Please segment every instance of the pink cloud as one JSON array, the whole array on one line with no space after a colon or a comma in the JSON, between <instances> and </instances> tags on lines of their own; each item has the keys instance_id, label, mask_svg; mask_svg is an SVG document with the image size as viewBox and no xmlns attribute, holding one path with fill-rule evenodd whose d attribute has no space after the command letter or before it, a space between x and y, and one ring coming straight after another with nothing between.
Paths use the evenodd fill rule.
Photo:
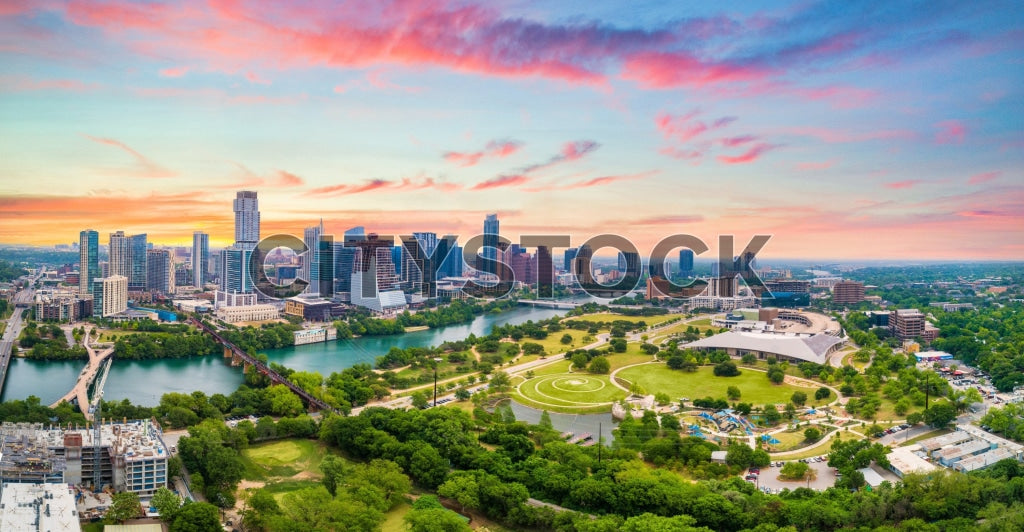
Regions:
<instances>
[{"instance_id":1,"label":"pink cloud","mask_svg":"<svg viewBox=\"0 0 1024 532\"><path fill-rule=\"evenodd\" d=\"M607 185L618 182L642 179L658 173L655 171L649 171L637 174L613 175L597 177L562 185L555 184L537 187L524 188L523 190L527 192L542 192L556 190L570 190L588 188Z\"/></svg>"},{"instance_id":2,"label":"pink cloud","mask_svg":"<svg viewBox=\"0 0 1024 532\"><path fill-rule=\"evenodd\" d=\"M896 190L903 189L909 189L924 183L924 180L914 179L906 180L894 182L886 183L883 185L887 188Z\"/></svg>"},{"instance_id":3,"label":"pink cloud","mask_svg":"<svg viewBox=\"0 0 1024 532\"><path fill-rule=\"evenodd\" d=\"M503 175L479 183L472 187L471 190L485 190L495 188L514 186L524 184L532 180L524 175Z\"/></svg>"},{"instance_id":4,"label":"pink cloud","mask_svg":"<svg viewBox=\"0 0 1024 532\"><path fill-rule=\"evenodd\" d=\"M680 160L687 160L700 159L703 155L702 151L695 150L683 149L671 147L663 147L659 149L659 153Z\"/></svg>"},{"instance_id":5,"label":"pink cloud","mask_svg":"<svg viewBox=\"0 0 1024 532\"><path fill-rule=\"evenodd\" d=\"M566 161L573 161L578 160L599 147L599 144L593 141L586 140L582 141L575 141L567 142L563 147L561 151L562 158Z\"/></svg>"},{"instance_id":6,"label":"pink cloud","mask_svg":"<svg viewBox=\"0 0 1024 532\"><path fill-rule=\"evenodd\" d=\"M180 66L178 67L172 67L161 69L159 73L161 77L175 78L184 76L189 70L189 66Z\"/></svg>"},{"instance_id":7,"label":"pink cloud","mask_svg":"<svg viewBox=\"0 0 1024 532\"><path fill-rule=\"evenodd\" d=\"M643 87L661 89L684 87L700 88L705 86L725 83L748 82L764 79L770 72L760 67L746 66L736 64L704 62L687 53L679 52L662 52L644 51L625 57L621 78L634 81Z\"/></svg>"},{"instance_id":8,"label":"pink cloud","mask_svg":"<svg viewBox=\"0 0 1024 532\"><path fill-rule=\"evenodd\" d=\"M118 140L110 138L96 137L90 135L82 134L82 137L93 142L100 144L114 147L127 153L135 159L136 163L135 168L129 170L129 175L133 177L156 178L163 178L174 177L179 174L172 170L166 169L124 143Z\"/></svg>"},{"instance_id":9,"label":"pink cloud","mask_svg":"<svg viewBox=\"0 0 1024 532\"><path fill-rule=\"evenodd\" d=\"M665 138L680 142L686 142L697 137L706 132L724 127L735 121L736 117L722 117L707 125L702 121L694 119L701 113L697 110L681 115L675 115L665 112L661 112L656 117L654 122Z\"/></svg>"},{"instance_id":10,"label":"pink cloud","mask_svg":"<svg viewBox=\"0 0 1024 532\"><path fill-rule=\"evenodd\" d=\"M724 138L719 141L724 145L722 146L730 147L734 147L749 143L757 140L757 137L752 135L743 135L741 136Z\"/></svg>"},{"instance_id":11,"label":"pink cloud","mask_svg":"<svg viewBox=\"0 0 1024 532\"><path fill-rule=\"evenodd\" d=\"M501 141L493 140L487 144L483 150L475 152L446 152L442 156L446 161L463 167L475 166L482 158L487 157L502 158L510 156L519 150L522 146L521 142L506 140Z\"/></svg>"},{"instance_id":12,"label":"pink cloud","mask_svg":"<svg viewBox=\"0 0 1024 532\"><path fill-rule=\"evenodd\" d=\"M727 164L743 164L752 162L758 158L764 153L778 147L778 146L765 143L761 143L754 146L742 154L734 156L720 155L716 158L721 162Z\"/></svg>"},{"instance_id":13,"label":"pink cloud","mask_svg":"<svg viewBox=\"0 0 1024 532\"><path fill-rule=\"evenodd\" d=\"M963 143L967 132L967 128L961 121L955 120L946 120L934 124L938 130L935 135L935 142L939 144Z\"/></svg>"},{"instance_id":14,"label":"pink cloud","mask_svg":"<svg viewBox=\"0 0 1024 532\"><path fill-rule=\"evenodd\" d=\"M1002 172L996 171L992 171L974 175L968 179L968 184L974 185L979 184L986 183L994 180L1001 176Z\"/></svg>"},{"instance_id":15,"label":"pink cloud","mask_svg":"<svg viewBox=\"0 0 1024 532\"><path fill-rule=\"evenodd\" d=\"M366 180L360 184L338 184L315 188L308 191L305 195L310 196L332 196L347 195L378 191L413 191L433 188L444 191L452 191L462 189L461 185L437 181L432 178L403 178L397 181L383 179Z\"/></svg>"}]
</instances>

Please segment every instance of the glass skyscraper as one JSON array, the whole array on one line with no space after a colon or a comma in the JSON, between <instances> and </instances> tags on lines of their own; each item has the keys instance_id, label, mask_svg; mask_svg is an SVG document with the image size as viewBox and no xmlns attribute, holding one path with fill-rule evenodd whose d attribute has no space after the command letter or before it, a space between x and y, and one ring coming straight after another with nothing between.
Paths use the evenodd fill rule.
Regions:
<instances>
[{"instance_id":1,"label":"glass skyscraper","mask_svg":"<svg viewBox=\"0 0 1024 532\"><path fill-rule=\"evenodd\" d=\"M80 266L79 271L80 275L79 288L80 295L92 294L93 288L93 280L97 278L101 277L98 258L99 254L98 232L90 229L80 232Z\"/></svg>"},{"instance_id":2,"label":"glass skyscraper","mask_svg":"<svg viewBox=\"0 0 1024 532\"><path fill-rule=\"evenodd\" d=\"M222 252L223 274L220 283L220 289L225 292L232 293L252 293L254 288L253 281L249 273L248 266L249 259L260 240L260 216L256 191L237 191L233 206L235 217L235 243Z\"/></svg>"},{"instance_id":3,"label":"glass skyscraper","mask_svg":"<svg viewBox=\"0 0 1024 532\"><path fill-rule=\"evenodd\" d=\"M487 214L485 218L483 232L483 249L481 255L492 262L480 265L477 269L487 273L496 274L498 266L495 261L497 257L499 229L499 221L496 214Z\"/></svg>"},{"instance_id":4,"label":"glass skyscraper","mask_svg":"<svg viewBox=\"0 0 1024 532\"><path fill-rule=\"evenodd\" d=\"M147 252L148 250L146 233L129 236L129 260L128 291L142 291L146 289L147 265Z\"/></svg>"},{"instance_id":5,"label":"glass skyscraper","mask_svg":"<svg viewBox=\"0 0 1024 532\"><path fill-rule=\"evenodd\" d=\"M257 192L253 191L238 191L235 199L233 203L233 208L235 216L235 244L251 244L250 248L253 248L259 242L260 236L260 214L258 206Z\"/></svg>"}]
</instances>

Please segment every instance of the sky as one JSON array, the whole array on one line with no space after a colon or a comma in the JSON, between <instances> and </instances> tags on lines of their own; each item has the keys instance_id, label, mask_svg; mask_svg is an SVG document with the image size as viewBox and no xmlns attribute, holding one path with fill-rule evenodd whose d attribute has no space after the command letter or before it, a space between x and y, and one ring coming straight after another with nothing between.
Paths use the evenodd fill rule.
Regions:
<instances>
[{"instance_id":1,"label":"sky","mask_svg":"<svg viewBox=\"0 0 1024 532\"><path fill-rule=\"evenodd\" d=\"M758 257L931 260L1024 259L1024 12L1018 2L798 2L524 1L241 2L222 0L169 2L0 0L0 243L74 243L80 231L147 233L156 244L186 244L195 230L208 231L215 247L233 240L232 198L237 190L258 190L264 234L297 233L323 219L328 234L359 225L385 235L429 231L468 238L481 232L485 213L498 212L502 235L568 234L574 246L602 233L622 234L646 256L659 240L673 234L694 234L714 249L719 234L733 234L739 248L755 234L773 235Z\"/></svg>"}]
</instances>

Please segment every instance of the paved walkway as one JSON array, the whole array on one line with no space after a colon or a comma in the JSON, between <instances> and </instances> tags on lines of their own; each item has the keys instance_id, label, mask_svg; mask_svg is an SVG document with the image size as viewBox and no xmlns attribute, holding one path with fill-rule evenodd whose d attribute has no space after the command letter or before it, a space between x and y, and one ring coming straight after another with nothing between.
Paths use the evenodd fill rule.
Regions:
<instances>
[{"instance_id":1,"label":"paved walkway","mask_svg":"<svg viewBox=\"0 0 1024 532\"><path fill-rule=\"evenodd\" d=\"M52 404L50 408L54 408L62 402L75 400L86 419L91 421L93 417L90 409L91 403L88 396L88 388L102 367L105 360L114 354L114 346L109 347L100 352L96 351L89 343L93 329L89 328L83 339L83 343L89 355L89 362L82 370L78 379L72 389Z\"/></svg>"}]
</instances>

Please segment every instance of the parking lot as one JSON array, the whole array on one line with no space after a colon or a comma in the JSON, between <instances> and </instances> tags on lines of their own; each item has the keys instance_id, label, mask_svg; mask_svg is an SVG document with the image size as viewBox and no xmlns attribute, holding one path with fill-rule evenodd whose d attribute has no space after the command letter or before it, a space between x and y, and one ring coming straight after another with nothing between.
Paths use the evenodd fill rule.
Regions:
<instances>
[{"instance_id":1,"label":"parking lot","mask_svg":"<svg viewBox=\"0 0 1024 532\"><path fill-rule=\"evenodd\" d=\"M780 462L773 462L773 465L761 468L755 483L759 488L768 490L772 493L777 493L783 489L795 489L801 487L808 487L818 491L822 491L834 485L837 477L834 470L827 465L827 457L804 459L816 473L816 477L812 480L794 481L781 480L778 476L781 469Z\"/></svg>"}]
</instances>

